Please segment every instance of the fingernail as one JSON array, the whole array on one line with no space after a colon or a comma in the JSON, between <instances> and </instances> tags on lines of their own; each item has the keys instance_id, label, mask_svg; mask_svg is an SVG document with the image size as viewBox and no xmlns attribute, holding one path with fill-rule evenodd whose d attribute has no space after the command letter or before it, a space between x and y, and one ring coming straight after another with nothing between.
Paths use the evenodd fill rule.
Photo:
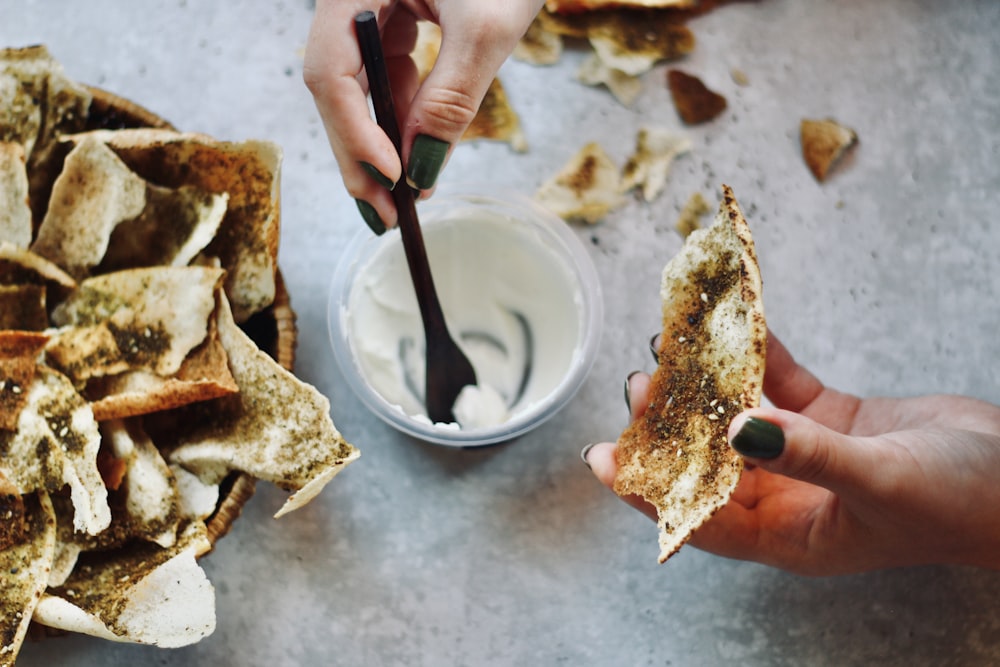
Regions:
<instances>
[{"instance_id":1,"label":"fingernail","mask_svg":"<svg viewBox=\"0 0 1000 667\"><path fill-rule=\"evenodd\" d=\"M640 371L633 371L628 374L624 383L624 396L626 405L629 412L631 413L630 395L629 386L630 381L633 376Z\"/></svg>"},{"instance_id":2,"label":"fingernail","mask_svg":"<svg viewBox=\"0 0 1000 667\"><path fill-rule=\"evenodd\" d=\"M777 457L782 453L785 442L784 435L780 427L776 425L758 418L750 417L744 423L731 441L731 446L742 455L753 458L770 459Z\"/></svg>"},{"instance_id":3,"label":"fingernail","mask_svg":"<svg viewBox=\"0 0 1000 667\"><path fill-rule=\"evenodd\" d=\"M451 144L427 135L418 135L413 142L410 155L407 174L410 181L414 186L422 190L431 188L435 183Z\"/></svg>"},{"instance_id":4,"label":"fingernail","mask_svg":"<svg viewBox=\"0 0 1000 667\"><path fill-rule=\"evenodd\" d=\"M652 336L649 342L649 349L654 361L659 364L659 357L658 350L656 346L656 341L660 334L658 333Z\"/></svg>"},{"instance_id":5,"label":"fingernail","mask_svg":"<svg viewBox=\"0 0 1000 667\"><path fill-rule=\"evenodd\" d=\"M583 462L587 467L588 469L592 469L587 459L588 452L594 447L593 443L585 446L581 451L580 455Z\"/></svg>"},{"instance_id":6,"label":"fingernail","mask_svg":"<svg viewBox=\"0 0 1000 667\"><path fill-rule=\"evenodd\" d=\"M392 191L396 184L388 177L383 174L373 165L364 161L359 161L359 163L364 170L382 186Z\"/></svg>"},{"instance_id":7,"label":"fingernail","mask_svg":"<svg viewBox=\"0 0 1000 667\"><path fill-rule=\"evenodd\" d=\"M364 200L356 199L355 202L362 217L371 230L377 235L381 235L386 231L386 227L374 207Z\"/></svg>"}]
</instances>

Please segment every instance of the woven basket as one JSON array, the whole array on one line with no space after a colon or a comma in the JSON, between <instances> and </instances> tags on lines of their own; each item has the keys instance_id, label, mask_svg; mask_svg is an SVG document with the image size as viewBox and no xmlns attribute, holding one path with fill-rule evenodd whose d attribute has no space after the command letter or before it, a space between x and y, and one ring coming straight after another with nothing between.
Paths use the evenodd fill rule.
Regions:
<instances>
[{"instance_id":1,"label":"woven basket","mask_svg":"<svg viewBox=\"0 0 1000 667\"><path fill-rule=\"evenodd\" d=\"M271 355L281 366L290 371L294 368L297 335L296 316L291 306L289 296L279 269L276 275L276 298L271 306L256 314L241 326L263 351ZM130 101L98 88L87 87L93 97L87 123L87 129L118 129L146 127L168 129L176 129L171 123L148 110ZM215 512L206 522L209 540L213 545L228 532L245 504L254 493L256 479L244 473L233 473L220 485L220 498Z\"/></svg>"}]
</instances>

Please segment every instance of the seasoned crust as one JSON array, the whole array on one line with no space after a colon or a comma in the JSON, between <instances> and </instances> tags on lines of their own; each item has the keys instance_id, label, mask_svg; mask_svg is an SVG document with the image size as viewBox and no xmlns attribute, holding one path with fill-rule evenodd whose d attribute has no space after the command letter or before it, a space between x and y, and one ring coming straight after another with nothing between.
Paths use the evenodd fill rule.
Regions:
<instances>
[{"instance_id":1,"label":"seasoned crust","mask_svg":"<svg viewBox=\"0 0 1000 667\"><path fill-rule=\"evenodd\" d=\"M662 284L663 323L658 366L651 379L650 402L644 416L627 427L619 439L617 455L618 471L613 489L620 495L640 495L657 508L661 563L674 554L707 519L728 501L742 473L742 458L730 448L726 438L729 421L742 410L759 405L763 380L767 329L762 306L762 286L755 250L749 229L730 188L723 185L724 197L714 226L691 233L680 253L664 268Z\"/></svg>"}]
</instances>

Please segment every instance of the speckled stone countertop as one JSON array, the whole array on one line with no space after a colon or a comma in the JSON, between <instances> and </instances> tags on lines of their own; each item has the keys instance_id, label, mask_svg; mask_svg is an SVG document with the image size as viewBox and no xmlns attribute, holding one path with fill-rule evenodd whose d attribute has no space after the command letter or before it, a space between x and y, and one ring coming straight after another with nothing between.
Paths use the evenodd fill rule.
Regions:
<instances>
[{"instance_id":1,"label":"speckled stone countertop","mask_svg":"<svg viewBox=\"0 0 1000 667\"><path fill-rule=\"evenodd\" d=\"M573 79L584 52L571 49L554 68L507 62L500 75L523 122L530 150L519 155L500 143L463 144L441 178L445 187L469 175L529 195L587 141L597 141L620 163L632 151L636 131L645 124L673 128L690 136L693 149L676 163L665 194L649 205L634 199L594 227L576 226L602 276L607 315L601 354L586 384L569 407L538 430L509 444L469 451L445 449L400 436L368 413L344 384L327 340L327 289L342 247L362 222L343 187L312 101L301 80L302 54L313 7L306 0L148 3L0 0L0 45L45 42L73 78L116 92L160 113L176 125L226 139L269 138L284 147L280 259L299 322L298 374L330 396L335 423L364 455L305 509L274 521L285 494L263 482L232 531L203 562L217 593L218 628L198 645L170 651L73 636L27 644L19 666L207 665L971 665L1000 664L1000 574L963 568L926 567L822 579L803 578L686 548L667 564L658 566L655 527L599 485L577 457L583 444L616 437L627 421L621 386L629 370L653 368L647 342L659 325L657 283L660 269L682 244L673 224L691 192L717 200L720 182L732 185L752 226L760 258L769 326L801 361L833 387L870 396L957 392L1000 403L1000 226L1000 2L937 2L933 0L766 0L724 6L691 22L698 46L680 65L729 98L729 109L713 123L686 129L677 119L659 67L644 77L644 90L631 108ZM828 115L857 130L861 143L826 183L818 184L801 161L798 120ZM734 83L732 69L746 73L747 85Z\"/></svg>"}]
</instances>

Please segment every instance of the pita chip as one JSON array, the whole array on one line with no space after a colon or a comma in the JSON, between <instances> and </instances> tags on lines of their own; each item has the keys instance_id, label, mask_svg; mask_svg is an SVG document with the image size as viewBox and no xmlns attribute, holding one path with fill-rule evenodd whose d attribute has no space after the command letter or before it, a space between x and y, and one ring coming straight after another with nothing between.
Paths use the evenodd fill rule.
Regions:
<instances>
[{"instance_id":1,"label":"pita chip","mask_svg":"<svg viewBox=\"0 0 1000 667\"><path fill-rule=\"evenodd\" d=\"M43 334L23 331L0 331L0 430L14 431L17 427L21 411L27 402L29 390L35 376L38 359L49 337Z\"/></svg>"},{"instance_id":2,"label":"pita chip","mask_svg":"<svg viewBox=\"0 0 1000 667\"><path fill-rule=\"evenodd\" d=\"M329 416L329 400L313 387L299 380L257 347L235 323L225 308L221 308L218 322L220 339L228 354L230 366L241 392L214 401L195 403L175 411L147 416L147 429L170 462L197 474L206 483L215 484L236 469L294 492L275 516L279 517L306 504L340 471L359 456L359 452L342 438Z\"/></svg>"},{"instance_id":3,"label":"pita chip","mask_svg":"<svg viewBox=\"0 0 1000 667\"><path fill-rule=\"evenodd\" d=\"M537 202L566 220L580 219L592 224L599 222L609 211L621 205L624 201L621 195L621 182L618 168L600 145L592 141L586 145L554 176L540 187L533 197Z\"/></svg>"},{"instance_id":4,"label":"pita chip","mask_svg":"<svg viewBox=\"0 0 1000 667\"><path fill-rule=\"evenodd\" d=\"M652 201L663 191L672 165L675 159L690 150L691 144L689 139L672 131L656 128L641 128L637 135L635 151L628 159L623 169L622 178L622 190L627 191L641 186L643 198L648 202Z\"/></svg>"},{"instance_id":5,"label":"pita chip","mask_svg":"<svg viewBox=\"0 0 1000 667\"><path fill-rule=\"evenodd\" d=\"M90 269L98 264L104 255L113 229L122 221L138 217L145 207L145 182L131 171L106 145L94 139L86 139L74 147L66 157L63 169L53 185L50 203L31 250L64 268L78 280L89 275Z\"/></svg>"},{"instance_id":6,"label":"pita chip","mask_svg":"<svg viewBox=\"0 0 1000 667\"><path fill-rule=\"evenodd\" d=\"M223 273L219 268L192 267L156 267L125 270L89 278L52 312L52 321L60 327L47 347L46 356L49 363L81 384L92 378L138 369L148 370L163 377L177 373L188 354L207 337L209 325L209 317L215 308L215 292Z\"/></svg>"},{"instance_id":7,"label":"pita chip","mask_svg":"<svg viewBox=\"0 0 1000 667\"><path fill-rule=\"evenodd\" d=\"M33 380L27 391L27 400L18 417L16 431L0 430L0 472L24 494L36 491L56 491L68 485L74 509L74 529L93 535L106 528L111 518L106 489L96 464L101 438L90 407L64 376L43 366L38 366Z\"/></svg>"},{"instance_id":8,"label":"pita chip","mask_svg":"<svg viewBox=\"0 0 1000 667\"><path fill-rule=\"evenodd\" d=\"M515 59L535 65L551 65L556 63L560 60L563 50L563 41L560 35L547 29L541 18L536 18L529 27L525 34L514 48L512 55Z\"/></svg>"},{"instance_id":9,"label":"pita chip","mask_svg":"<svg viewBox=\"0 0 1000 667\"><path fill-rule=\"evenodd\" d=\"M3 584L0 588L0 667L13 667L20 648L27 633L34 610L46 587L48 575L55 553L55 520L52 505L46 493L28 495L24 500L24 531L17 544L0 550L0 569L3 573Z\"/></svg>"},{"instance_id":10,"label":"pita chip","mask_svg":"<svg viewBox=\"0 0 1000 667\"><path fill-rule=\"evenodd\" d=\"M24 147L17 143L0 141L0 241L7 241L17 246L26 247L30 244L33 232L31 211L29 203L29 192Z\"/></svg>"},{"instance_id":11,"label":"pita chip","mask_svg":"<svg viewBox=\"0 0 1000 667\"><path fill-rule=\"evenodd\" d=\"M730 188L723 186L724 198L713 226L690 233L680 252L664 267L661 289L663 324L658 365L651 380L649 405L643 417L628 426L618 440L617 458L618 470L613 489L620 495L639 495L657 508L661 564L668 559L731 497L743 470L742 458L728 446L727 430L730 419L742 410L759 405L762 390L766 342L766 325L763 312L760 276L751 234Z\"/></svg>"},{"instance_id":12,"label":"pita chip","mask_svg":"<svg viewBox=\"0 0 1000 667\"><path fill-rule=\"evenodd\" d=\"M676 69L670 69L667 73L668 86L676 109L683 122L689 125L694 125L707 122L715 118L727 108L727 100L723 95L711 90L697 77Z\"/></svg>"},{"instance_id":13,"label":"pita chip","mask_svg":"<svg viewBox=\"0 0 1000 667\"><path fill-rule=\"evenodd\" d=\"M5 241L0 241L0 285L17 285L28 284L45 285L47 289L53 291L60 298L77 286L77 282L57 265L46 259L30 251Z\"/></svg>"},{"instance_id":14,"label":"pita chip","mask_svg":"<svg viewBox=\"0 0 1000 667\"><path fill-rule=\"evenodd\" d=\"M577 72L577 78L581 83L591 86L605 85L618 101L626 107L631 106L642 90L642 85L640 79L608 66L594 53L590 53L582 62Z\"/></svg>"},{"instance_id":15,"label":"pita chip","mask_svg":"<svg viewBox=\"0 0 1000 667\"><path fill-rule=\"evenodd\" d=\"M800 122L800 135L803 157L807 165L817 181L823 182L831 169L851 147L857 143L858 139L856 132L831 119L815 120L805 119Z\"/></svg>"},{"instance_id":16,"label":"pita chip","mask_svg":"<svg viewBox=\"0 0 1000 667\"><path fill-rule=\"evenodd\" d=\"M195 559L210 548L204 524L192 522L183 529L173 547L165 549L151 543L132 543L117 550L80 553L76 568L61 586L50 588L37 604L32 620L48 627L85 634L114 641L154 645L166 648L173 648L192 644L211 634L215 628L215 591Z\"/></svg>"},{"instance_id":17,"label":"pita chip","mask_svg":"<svg viewBox=\"0 0 1000 667\"><path fill-rule=\"evenodd\" d=\"M225 288L238 323L272 303L275 297L280 207L279 195L281 151L276 144L264 141L225 142L204 135L161 129L124 129L95 131L67 138L76 143L92 137L107 144L129 168L150 183L171 189L192 186L204 192L228 196L226 211L215 235L203 252L206 256L219 258L225 271Z\"/></svg>"}]
</instances>

